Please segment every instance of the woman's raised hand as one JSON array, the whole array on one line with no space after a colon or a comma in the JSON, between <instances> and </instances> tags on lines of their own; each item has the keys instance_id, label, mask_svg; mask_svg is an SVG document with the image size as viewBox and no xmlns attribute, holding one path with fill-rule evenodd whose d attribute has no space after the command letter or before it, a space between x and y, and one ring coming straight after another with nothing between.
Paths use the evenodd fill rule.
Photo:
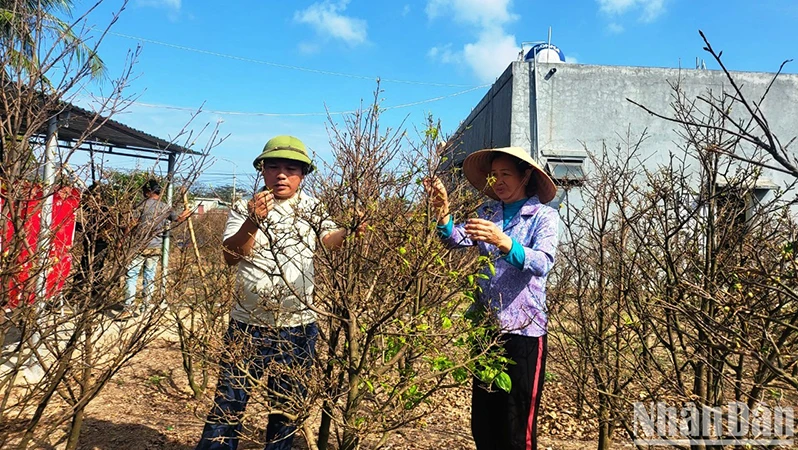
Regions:
<instances>
[{"instance_id":1,"label":"woman's raised hand","mask_svg":"<svg viewBox=\"0 0 798 450\"><path fill-rule=\"evenodd\" d=\"M490 221L482 219L472 218L467 221L464 228L467 235L472 239L476 241L481 241L496 246L504 253L509 253L512 246L512 239L506 234L497 225Z\"/></svg>"},{"instance_id":2,"label":"woman's raised hand","mask_svg":"<svg viewBox=\"0 0 798 450\"><path fill-rule=\"evenodd\" d=\"M424 179L423 184L427 194L433 207L436 211L438 222L443 222L449 214L449 204L447 191L442 181L437 176L432 176Z\"/></svg>"},{"instance_id":3,"label":"woman's raised hand","mask_svg":"<svg viewBox=\"0 0 798 450\"><path fill-rule=\"evenodd\" d=\"M437 176L433 176L424 179L423 182L427 194L430 198L431 204L437 209L444 207L448 207L448 194L442 181Z\"/></svg>"}]
</instances>

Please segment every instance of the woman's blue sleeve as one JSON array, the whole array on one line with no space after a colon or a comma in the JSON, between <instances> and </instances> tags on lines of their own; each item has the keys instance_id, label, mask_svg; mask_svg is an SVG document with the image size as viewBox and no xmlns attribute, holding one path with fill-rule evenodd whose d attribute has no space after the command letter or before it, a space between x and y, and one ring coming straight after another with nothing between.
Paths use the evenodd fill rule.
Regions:
<instances>
[{"instance_id":1,"label":"woman's blue sleeve","mask_svg":"<svg viewBox=\"0 0 798 450\"><path fill-rule=\"evenodd\" d=\"M510 250L504 257L506 261L515 267L520 270L524 269L525 254L523 246L512 237L512 245Z\"/></svg>"},{"instance_id":2,"label":"woman's blue sleeve","mask_svg":"<svg viewBox=\"0 0 798 450\"><path fill-rule=\"evenodd\" d=\"M454 228L453 221L451 214L447 223L443 225L437 225L437 229L439 234L442 239L448 239L452 236L453 232L453 226Z\"/></svg>"}]
</instances>

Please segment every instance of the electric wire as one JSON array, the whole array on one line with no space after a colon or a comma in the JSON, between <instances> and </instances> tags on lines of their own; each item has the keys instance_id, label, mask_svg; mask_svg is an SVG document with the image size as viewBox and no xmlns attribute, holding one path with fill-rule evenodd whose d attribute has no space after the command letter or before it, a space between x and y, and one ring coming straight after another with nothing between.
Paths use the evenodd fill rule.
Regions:
<instances>
[{"instance_id":1,"label":"electric wire","mask_svg":"<svg viewBox=\"0 0 798 450\"><path fill-rule=\"evenodd\" d=\"M275 67L324 75L343 77L365 80L380 80L381 82L428 86L443 87L456 87L460 88L469 87L474 87L474 85L457 84L408 80L378 77L324 70L279 63L207 50L166 42L148 38L121 33L108 31L108 34L127 39L139 41L186 51L239 61Z\"/></svg>"},{"instance_id":2,"label":"electric wire","mask_svg":"<svg viewBox=\"0 0 798 450\"><path fill-rule=\"evenodd\" d=\"M143 107L159 109L183 111L195 113L201 112L223 116L250 116L273 117L296 117L329 116L352 114L358 111L355 110L326 112L289 113L267 112L253 112L222 110L205 109L197 107L188 107L135 101L131 104ZM413 102L389 106L380 109L385 111L410 107L435 102L469 93L490 86L490 84L486 84L449 94Z\"/></svg>"}]
</instances>

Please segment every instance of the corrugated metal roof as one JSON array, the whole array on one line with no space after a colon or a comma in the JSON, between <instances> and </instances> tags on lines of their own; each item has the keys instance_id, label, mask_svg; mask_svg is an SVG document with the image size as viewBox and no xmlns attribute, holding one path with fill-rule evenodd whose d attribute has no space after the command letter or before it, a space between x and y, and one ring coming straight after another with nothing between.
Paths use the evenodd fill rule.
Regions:
<instances>
[{"instance_id":1,"label":"corrugated metal roof","mask_svg":"<svg viewBox=\"0 0 798 450\"><path fill-rule=\"evenodd\" d=\"M58 131L58 137L59 141L77 142L82 139L84 145L96 144L107 149L93 148L95 151L107 153L148 158L155 158L159 155L166 156L170 154L183 154L200 155L200 153L136 129L115 120L107 118L77 106L69 104L64 111L69 113L68 120L60 125ZM120 152L113 150L127 150L137 153L144 152L144 155L118 153Z\"/></svg>"},{"instance_id":2,"label":"corrugated metal roof","mask_svg":"<svg viewBox=\"0 0 798 450\"><path fill-rule=\"evenodd\" d=\"M46 95L39 91L32 91L26 86L19 86L5 81L0 76L0 85L6 90L6 95L12 99L13 105L0 101L0 114L6 115L5 107L21 106L17 102L23 103L23 110L26 103L40 103L32 106L34 111L40 108L47 108L58 115L58 140L60 146L67 147L62 143L72 143L69 147L78 149L138 158L159 159L180 154L195 155L203 154L131 127L122 123L70 103ZM41 129L31 134L32 139L44 143L47 133L46 120ZM23 129L27 126L23 114Z\"/></svg>"}]
</instances>

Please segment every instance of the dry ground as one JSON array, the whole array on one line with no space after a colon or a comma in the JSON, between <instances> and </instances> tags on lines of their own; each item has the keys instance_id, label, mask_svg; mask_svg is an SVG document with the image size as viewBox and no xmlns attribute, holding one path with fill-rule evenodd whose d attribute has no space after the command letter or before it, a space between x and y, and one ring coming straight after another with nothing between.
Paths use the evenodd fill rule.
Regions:
<instances>
[{"instance_id":1,"label":"dry ground","mask_svg":"<svg viewBox=\"0 0 798 450\"><path fill-rule=\"evenodd\" d=\"M158 339L122 370L89 406L79 448L85 450L125 450L129 449L192 450L196 444L208 406L206 402L192 399L181 366L179 346L175 337L166 335ZM446 393L451 408L437 411L413 429L402 430L391 438L386 448L398 450L411 449L473 449L469 428L470 392L468 388ZM565 387L557 380L556 372L550 372L555 374L547 384L544 392L540 430L542 449L565 450L595 448L591 433L592 420L574 418L574 409L564 392ZM243 442L240 449L260 449L263 445L255 442ZM306 449L302 438L295 439L295 448ZM631 448L628 444L619 443L616 448Z\"/></svg>"}]
</instances>

